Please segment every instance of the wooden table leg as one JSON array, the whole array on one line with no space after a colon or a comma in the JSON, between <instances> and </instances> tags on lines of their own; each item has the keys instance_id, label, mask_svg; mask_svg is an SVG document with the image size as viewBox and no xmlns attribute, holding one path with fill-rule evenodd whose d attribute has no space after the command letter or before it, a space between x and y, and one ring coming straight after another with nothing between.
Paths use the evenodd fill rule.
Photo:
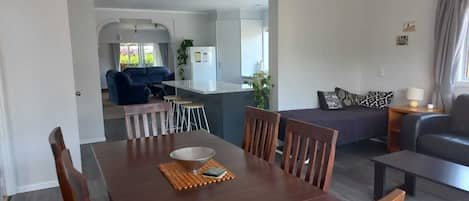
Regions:
<instances>
[{"instance_id":1,"label":"wooden table leg","mask_svg":"<svg viewBox=\"0 0 469 201\"><path fill-rule=\"evenodd\" d=\"M416 177L407 173L405 175L405 180L404 189L408 195L414 196L415 195L416 183Z\"/></svg>"},{"instance_id":2,"label":"wooden table leg","mask_svg":"<svg viewBox=\"0 0 469 201\"><path fill-rule=\"evenodd\" d=\"M385 187L386 183L386 175L385 166L381 164L375 163L374 183L374 200L378 200L384 196Z\"/></svg>"}]
</instances>

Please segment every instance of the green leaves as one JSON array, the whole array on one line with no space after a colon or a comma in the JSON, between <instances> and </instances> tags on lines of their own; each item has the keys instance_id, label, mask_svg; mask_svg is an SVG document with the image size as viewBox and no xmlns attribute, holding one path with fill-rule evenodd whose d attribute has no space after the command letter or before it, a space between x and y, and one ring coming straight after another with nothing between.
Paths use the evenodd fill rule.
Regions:
<instances>
[{"instance_id":1,"label":"green leaves","mask_svg":"<svg viewBox=\"0 0 469 201\"><path fill-rule=\"evenodd\" d=\"M252 83L254 91L254 98L256 102L258 108L267 109L269 108L269 104L270 92L272 86L271 81L271 76L266 73L263 71L259 71L253 75L253 81Z\"/></svg>"},{"instance_id":2,"label":"green leaves","mask_svg":"<svg viewBox=\"0 0 469 201\"><path fill-rule=\"evenodd\" d=\"M193 46L193 40L186 39L182 41L180 46L178 50L177 51L177 66L179 69L179 74L181 79L184 80L184 67L187 63L188 56L187 51L188 48Z\"/></svg>"}]
</instances>

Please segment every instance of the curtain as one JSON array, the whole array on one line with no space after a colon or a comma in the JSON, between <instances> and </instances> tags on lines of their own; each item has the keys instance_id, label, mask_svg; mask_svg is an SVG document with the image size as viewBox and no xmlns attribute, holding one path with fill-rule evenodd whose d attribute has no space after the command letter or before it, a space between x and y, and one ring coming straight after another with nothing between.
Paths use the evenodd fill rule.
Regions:
<instances>
[{"instance_id":1,"label":"curtain","mask_svg":"<svg viewBox=\"0 0 469 201\"><path fill-rule=\"evenodd\" d=\"M112 57L114 68L115 70L120 71L120 44L118 43L112 43L114 44L109 44L111 45L112 53Z\"/></svg>"},{"instance_id":2,"label":"curtain","mask_svg":"<svg viewBox=\"0 0 469 201\"><path fill-rule=\"evenodd\" d=\"M454 87L457 77L458 71L463 60L465 60L467 53L467 44L466 40L468 29L466 15L467 8L469 0L439 0L438 5L436 18L435 35L435 69L434 74L435 82L435 86L432 97L433 103L449 112L454 98Z\"/></svg>"},{"instance_id":3,"label":"curtain","mask_svg":"<svg viewBox=\"0 0 469 201\"><path fill-rule=\"evenodd\" d=\"M169 68L168 63L168 43L158 43L161 55L163 67L164 66Z\"/></svg>"}]
</instances>

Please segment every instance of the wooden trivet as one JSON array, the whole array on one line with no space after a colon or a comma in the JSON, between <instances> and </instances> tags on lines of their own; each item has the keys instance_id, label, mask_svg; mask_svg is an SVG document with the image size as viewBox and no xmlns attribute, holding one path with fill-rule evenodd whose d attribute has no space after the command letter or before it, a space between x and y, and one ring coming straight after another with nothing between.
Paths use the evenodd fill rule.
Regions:
<instances>
[{"instance_id":1,"label":"wooden trivet","mask_svg":"<svg viewBox=\"0 0 469 201\"><path fill-rule=\"evenodd\" d=\"M198 174L195 174L188 170L175 161L167 163L160 164L159 168L171 184L176 190L185 190L194 188L208 185L209 184L222 182L234 179L235 175L230 171L224 167L214 160L208 161L205 165L201 167ZM228 172L223 177L218 179L206 177L202 175L202 173L212 167L224 169Z\"/></svg>"}]
</instances>

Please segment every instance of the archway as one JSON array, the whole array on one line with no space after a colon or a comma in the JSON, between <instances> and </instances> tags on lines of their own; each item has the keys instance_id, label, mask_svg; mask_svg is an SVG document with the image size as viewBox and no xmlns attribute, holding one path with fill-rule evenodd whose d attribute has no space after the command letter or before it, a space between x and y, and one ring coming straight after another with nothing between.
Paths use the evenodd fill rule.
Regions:
<instances>
[{"instance_id":1,"label":"archway","mask_svg":"<svg viewBox=\"0 0 469 201\"><path fill-rule=\"evenodd\" d=\"M174 55L172 29L160 23L156 23L150 19L109 19L104 22L99 24L97 28L98 32L98 40L101 80L101 87L106 90L107 86L105 76L106 72L112 69L122 71L128 67L142 67L163 66L167 67L173 72L175 68L174 63ZM126 56L120 54L124 52Z\"/></svg>"}]
</instances>

